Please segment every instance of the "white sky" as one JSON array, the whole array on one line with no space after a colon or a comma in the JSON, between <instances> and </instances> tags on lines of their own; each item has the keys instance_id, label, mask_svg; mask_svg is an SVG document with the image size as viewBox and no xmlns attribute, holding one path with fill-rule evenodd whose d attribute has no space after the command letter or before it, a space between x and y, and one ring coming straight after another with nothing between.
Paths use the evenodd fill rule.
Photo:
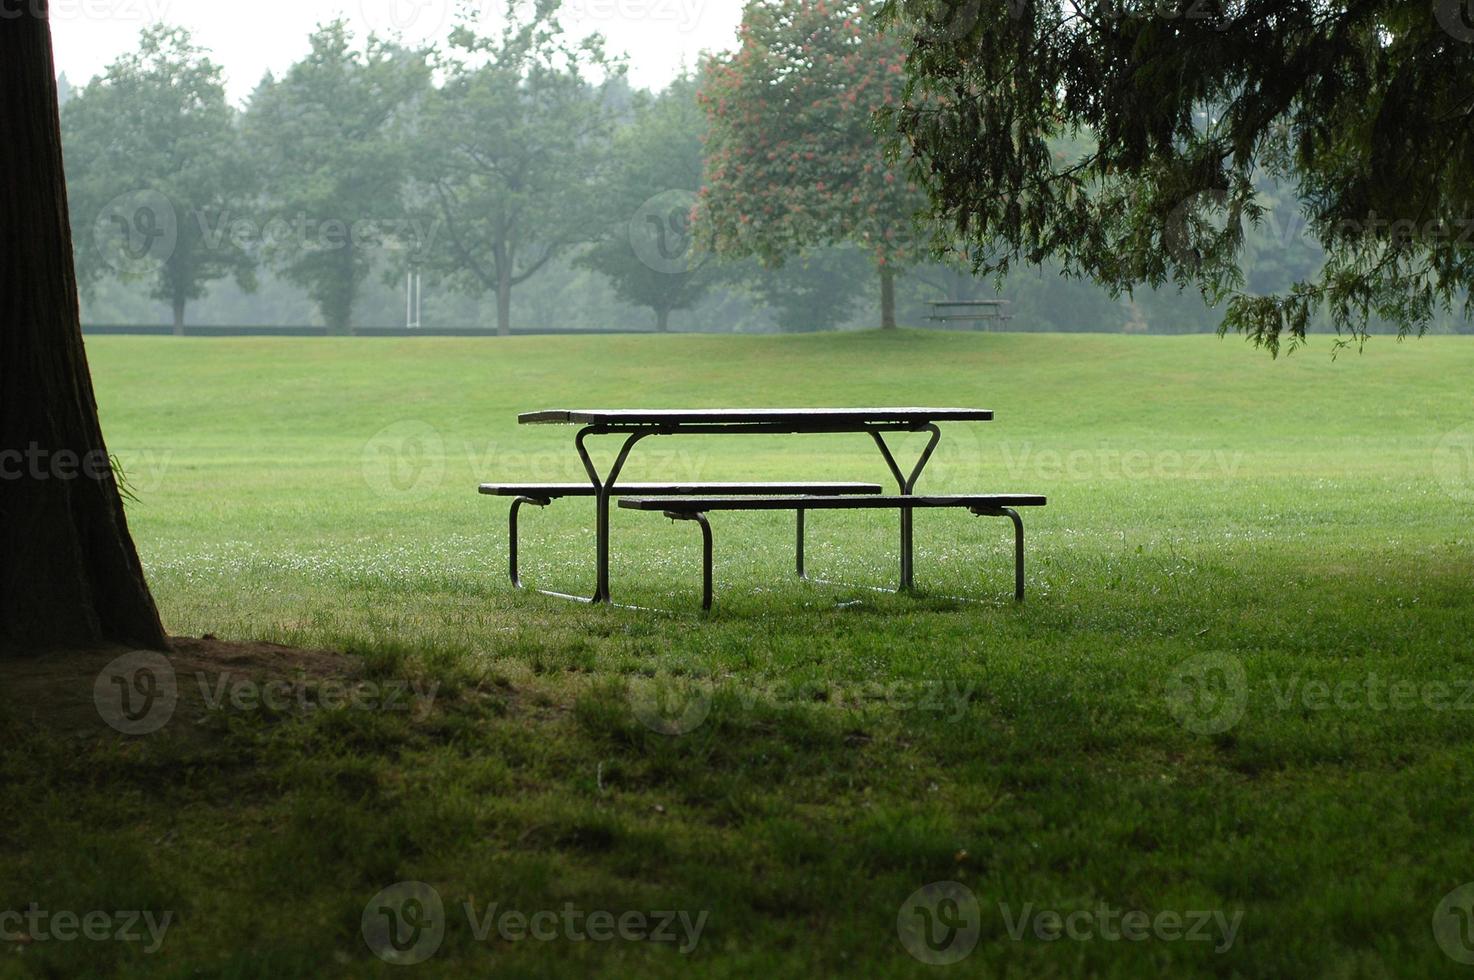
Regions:
<instances>
[{"instance_id":1,"label":"white sky","mask_svg":"<svg viewBox=\"0 0 1474 980\"><path fill-rule=\"evenodd\" d=\"M280 73L308 51L307 38L317 24L341 15L350 21L357 35L398 33L411 43L444 38L457 8L469 2L492 16L505 8L505 0L255 0L243 4L218 0L51 0L51 18L57 66L75 86L83 85L120 54L130 49L143 25L159 21L190 28L195 38L225 70L230 98L240 104L267 70ZM742 0L564 0L563 24L568 33L579 37L597 31L608 39L610 51L628 53L632 85L658 89L674 77L683 63L695 68L700 51L734 48Z\"/></svg>"}]
</instances>

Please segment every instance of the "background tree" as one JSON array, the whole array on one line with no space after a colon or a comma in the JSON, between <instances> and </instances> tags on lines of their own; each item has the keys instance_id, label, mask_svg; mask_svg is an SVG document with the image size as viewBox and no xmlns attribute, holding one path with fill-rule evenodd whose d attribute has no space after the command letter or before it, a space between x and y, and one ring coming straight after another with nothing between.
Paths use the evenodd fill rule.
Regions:
<instances>
[{"instance_id":1,"label":"background tree","mask_svg":"<svg viewBox=\"0 0 1474 980\"><path fill-rule=\"evenodd\" d=\"M67 149L68 173L80 283L89 289L109 274L150 282L150 296L170 304L176 334L183 331L187 304L204 296L209 283L230 276L246 291L255 287L253 254L223 230L250 202L255 173L243 153L234 110L227 104L222 73L183 29L157 25L143 30L137 50L121 57L67 102L62 117Z\"/></svg>"},{"instance_id":2,"label":"background tree","mask_svg":"<svg viewBox=\"0 0 1474 980\"><path fill-rule=\"evenodd\" d=\"M1423 331L1436 314L1458 304L1468 314L1468 288L1474 279L1474 126L1468 81L1474 74L1474 36L1459 4L1380 0L1333 6L1311 0L1202 0L1125 15L1104 5L1007 0L887 0L887 16L910 26L907 100L891 115L932 194L935 215L985 256L986 269L1056 256L1070 273L1089 275L1118 295L1140 284L1196 286L1210 302L1229 300L1221 330L1239 330L1277 352L1283 339L1299 343L1318 310L1325 309L1336 329L1360 337L1379 316L1405 331ZM1265 176L1291 186L1309 232L1327 249L1324 266L1267 296L1245 285L1246 232L1265 215L1260 182ZM1090 148L1076 160L1054 161L1048 147L1053 136L1084 132Z\"/></svg>"},{"instance_id":3,"label":"background tree","mask_svg":"<svg viewBox=\"0 0 1474 980\"><path fill-rule=\"evenodd\" d=\"M596 190L615 122L613 108L585 75L592 70L620 75L623 69L605 56L602 39L594 35L576 44L568 43L556 18L559 0L508 1L504 25L495 37L481 36L475 16L452 32L450 53L440 67L446 79L427 106L423 131L422 174L442 225L428 267L454 287L475 295L496 295L498 333L510 333L512 292L570 246L593 237L590 216L598 213Z\"/></svg>"},{"instance_id":4,"label":"background tree","mask_svg":"<svg viewBox=\"0 0 1474 980\"><path fill-rule=\"evenodd\" d=\"M602 196L608 208L606 236L579 256L576 263L609 277L616 294L625 301L654 311L657 332L668 331L671 313L696 306L715 284L720 271L695 248L691 219L702 178L705 117L696 100L696 81L684 73L659 94L636 108L633 120L619 131L612 146L609 178Z\"/></svg>"},{"instance_id":5,"label":"background tree","mask_svg":"<svg viewBox=\"0 0 1474 980\"><path fill-rule=\"evenodd\" d=\"M169 645L144 579L102 437L80 327L62 155L55 74L45 2L16 7L0 27L0 256L0 412L0 565L0 647L30 649L111 641L165 650Z\"/></svg>"},{"instance_id":6,"label":"background tree","mask_svg":"<svg viewBox=\"0 0 1474 980\"><path fill-rule=\"evenodd\" d=\"M425 55L370 36L360 52L344 21L338 20L320 27L311 37L311 54L279 80L268 77L252 96L246 119L246 130L266 187L266 206L272 220L259 223L266 253L287 280L306 289L333 332L350 333L359 289L389 245L416 248L430 236L407 205L405 194L413 152L406 111L425 97L430 77Z\"/></svg>"},{"instance_id":7,"label":"background tree","mask_svg":"<svg viewBox=\"0 0 1474 980\"><path fill-rule=\"evenodd\" d=\"M904 176L904 168L888 162L872 121L875 111L900 97L903 51L899 39L878 32L873 18L880 4L874 0L750 0L740 30L741 48L733 55L707 62L701 97L709 117L707 180L697 218L704 234L710 234L719 255L755 255L771 265L812 246L854 242L873 254L880 275L882 326L895 327L895 274L917 256L912 218L927 200Z\"/></svg>"},{"instance_id":8,"label":"background tree","mask_svg":"<svg viewBox=\"0 0 1474 980\"><path fill-rule=\"evenodd\" d=\"M791 332L812 332L839 328L856 316L862 303L875 303L875 288L864 288L872 282L873 256L853 246L831 246L808 249L775 267L754 261L744 262L737 267L740 282L773 317L780 330Z\"/></svg>"}]
</instances>

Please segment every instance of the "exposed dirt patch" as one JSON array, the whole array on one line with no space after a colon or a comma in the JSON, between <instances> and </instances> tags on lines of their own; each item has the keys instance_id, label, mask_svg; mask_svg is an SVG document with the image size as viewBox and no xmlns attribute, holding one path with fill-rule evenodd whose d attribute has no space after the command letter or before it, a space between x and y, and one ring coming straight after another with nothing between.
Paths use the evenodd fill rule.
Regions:
<instances>
[{"instance_id":1,"label":"exposed dirt patch","mask_svg":"<svg viewBox=\"0 0 1474 980\"><path fill-rule=\"evenodd\" d=\"M173 650L168 656L180 714L197 715L207 707L207 692L219 690L221 678L261 685L274 682L308 686L331 682L351 685L362 663L358 658L329 651L300 650L267 643L230 643L208 636L204 638L172 638ZM99 678L118 658L138 653L130 647L110 645L91 649L49 652L15 658L0 658L0 711L21 724L73 732L112 732L100 713L97 698Z\"/></svg>"},{"instance_id":2,"label":"exposed dirt patch","mask_svg":"<svg viewBox=\"0 0 1474 980\"><path fill-rule=\"evenodd\" d=\"M358 658L335 652L296 649L268 643L227 643L208 636L202 639L173 638L174 653L171 658L179 670L240 671L264 678L294 677L304 673L318 679L349 677L359 666Z\"/></svg>"}]
</instances>

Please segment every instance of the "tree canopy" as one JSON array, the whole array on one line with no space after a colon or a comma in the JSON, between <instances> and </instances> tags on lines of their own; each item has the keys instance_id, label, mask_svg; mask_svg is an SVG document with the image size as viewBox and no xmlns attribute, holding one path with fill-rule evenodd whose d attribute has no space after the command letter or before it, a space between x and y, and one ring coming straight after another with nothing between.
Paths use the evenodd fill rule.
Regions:
<instances>
[{"instance_id":1,"label":"tree canopy","mask_svg":"<svg viewBox=\"0 0 1474 980\"><path fill-rule=\"evenodd\" d=\"M1196 287L1212 302L1227 302L1222 330L1240 330L1273 351L1300 342L1317 311L1326 312L1337 330L1359 338L1380 318L1405 333L1423 331L1435 314L1458 306L1468 314L1468 288L1474 275L1473 128L1474 30L1463 24L1457 2L1362 0L1332 6L1315 0L1178 0L1176 4L1060 3L1053 0L886 0L884 18L909 29L906 99L886 115L932 197L941 249L964 249L979 270L1006 271L1012 263L1059 259L1068 273L1088 275L1119 295L1143 284ZM1267 177L1292 187L1303 213L1303 230L1324 245L1327 258L1319 273L1263 295L1244 282L1244 243L1264 212L1256 185ZM1057 157L1052 140L1084 134L1087 148L1077 156Z\"/></svg>"},{"instance_id":2,"label":"tree canopy","mask_svg":"<svg viewBox=\"0 0 1474 980\"><path fill-rule=\"evenodd\" d=\"M541 271L571 244L593 238L590 218L598 198L598 177L606 166L607 145L614 128L614 113L587 75L602 72L620 76L623 68L606 56L599 36L568 42L556 18L558 0L539 0L529 8L512 0L500 30L487 36L474 12L453 31L441 65L446 81L428 99L421 172L444 228L430 257L431 268L448 282L475 295L496 295L499 333L510 333L511 291Z\"/></svg>"},{"instance_id":3,"label":"tree canopy","mask_svg":"<svg viewBox=\"0 0 1474 980\"><path fill-rule=\"evenodd\" d=\"M221 69L196 46L185 29L156 25L143 29L137 50L121 57L67 101L61 112L69 162L69 188L80 285L86 290L111 273L149 283L151 296L171 304L176 330L183 327L187 302L201 298L210 282L232 275L245 290L254 287L255 257L240 241L223 232L236 215L253 203L255 173L244 154L234 110L227 104Z\"/></svg>"},{"instance_id":4,"label":"tree canopy","mask_svg":"<svg viewBox=\"0 0 1474 980\"><path fill-rule=\"evenodd\" d=\"M423 246L431 231L409 211L404 198L412 156L405 111L429 87L429 69L424 55L372 36L358 49L344 20L323 25L310 39L312 52L279 79L267 78L252 96L245 125L265 184L269 220L245 229L288 280L306 289L328 325L337 332L350 332L359 289L387 248L412 249Z\"/></svg>"},{"instance_id":5,"label":"tree canopy","mask_svg":"<svg viewBox=\"0 0 1474 980\"><path fill-rule=\"evenodd\" d=\"M888 161L874 127L873 112L899 101L904 57L900 36L876 30L877 0L751 0L745 8L737 53L707 62L701 96L709 118L706 179L697 220L721 256L753 255L773 265L812 246L855 242L870 251L882 275L882 325L894 327L893 272L918 257L912 221L926 199L907 179L904 168Z\"/></svg>"},{"instance_id":6,"label":"tree canopy","mask_svg":"<svg viewBox=\"0 0 1474 980\"><path fill-rule=\"evenodd\" d=\"M701 183L705 118L695 99L696 80L684 73L658 95L639 101L632 120L615 134L611 149L611 165L603 196L607 233L576 259L578 264L607 276L620 299L653 310L659 332L667 331L671 313L692 308L708 293L716 278L715 265L697 250L691 218Z\"/></svg>"}]
</instances>

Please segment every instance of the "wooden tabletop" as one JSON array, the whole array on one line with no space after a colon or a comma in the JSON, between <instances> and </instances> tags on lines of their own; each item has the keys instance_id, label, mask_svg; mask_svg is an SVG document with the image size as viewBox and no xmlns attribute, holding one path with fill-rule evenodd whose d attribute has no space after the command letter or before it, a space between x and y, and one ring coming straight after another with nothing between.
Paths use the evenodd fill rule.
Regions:
<instances>
[{"instance_id":1,"label":"wooden tabletop","mask_svg":"<svg viewBox=\"0 0 1474 980\"><path fill-rule=\"evenodd\" d=\"M946 421L992 421L995 415L989 410L960 408L889 407L865 408L707 409L552 409L520 414L518 418L520 424L560 424L642 426L719 425L774 425L821 428L838 424L848 425L923 424Z\"/></svg>"}]
</instances>

